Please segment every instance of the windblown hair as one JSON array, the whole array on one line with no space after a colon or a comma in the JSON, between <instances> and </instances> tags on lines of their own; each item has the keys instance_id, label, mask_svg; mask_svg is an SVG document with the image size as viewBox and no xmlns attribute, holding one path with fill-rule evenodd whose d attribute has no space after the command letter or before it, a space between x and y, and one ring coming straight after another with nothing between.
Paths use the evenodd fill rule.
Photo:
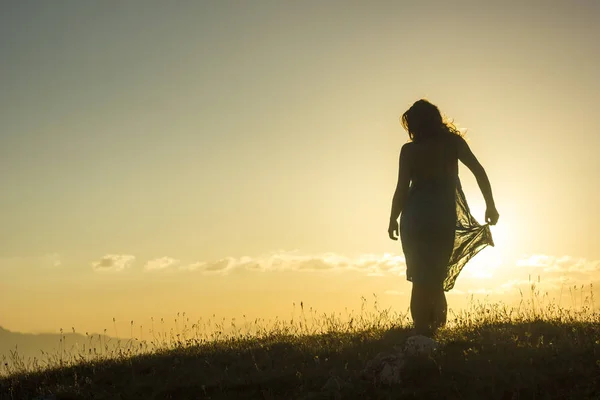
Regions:
<instances>
[{"instance_id":1,"label":"windblown hair","mask_svg":"<svg viewBox=\"0 0 600 400\"><path fill-rule=\"evenodd\" d=\"M402 116L401 121L402 125L408 133L410 139L414 142L429 138L434 136L446 134L453 134L463 137L462 132L449 120L444 118L437 107L425 99L417 100Z\"/></svg>"}]
</instances>

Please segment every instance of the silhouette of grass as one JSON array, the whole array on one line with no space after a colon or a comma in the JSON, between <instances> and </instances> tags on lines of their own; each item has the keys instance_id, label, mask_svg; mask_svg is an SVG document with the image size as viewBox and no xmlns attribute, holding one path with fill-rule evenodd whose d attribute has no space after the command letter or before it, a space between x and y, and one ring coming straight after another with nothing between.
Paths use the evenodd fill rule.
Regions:
<instances>
[{"instance_id":1,"label":"silhouette of grass","mask_svg":"<svg viewBox=\"0 0 600 400\"><path fill-rule=\"evenodd\" d=\"M364 298L360 312L322 314L301 304L290 320L200 321L190 326L185 314L179 315L175 330L159 333L150 328L150 342L131 339L111 349L105 342L102 351L88 347L77 353L61 351L60 355L48 356L44 363L19 360L16 353L10 370L5 364L4 377L0 379L0 399L334 399L600 399L600 314L594 310L592 286L589 294L578 308L563 308L541 295L533 283L529 301L521 293L521 303L515 307L472 300L467 310L451 314L448 326L437 333L436 338L441 344L439 350L428 356L416 358L405 366L400 385L386 386L366 378L361 373L366 363L378 353L403 344L412 333L407 315L380 308L375 297L372 305ZM570 289L572 293L584 287Z\"/></svg>"}]
</instances>

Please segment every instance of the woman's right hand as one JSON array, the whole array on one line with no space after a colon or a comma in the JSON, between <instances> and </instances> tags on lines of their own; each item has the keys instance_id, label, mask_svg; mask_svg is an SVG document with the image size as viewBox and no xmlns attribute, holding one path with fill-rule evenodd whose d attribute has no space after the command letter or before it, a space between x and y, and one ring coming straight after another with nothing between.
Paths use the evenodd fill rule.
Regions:
<instances>
[{"instance_id":1,"label":"woman's right hand","mask_svg":"<svg viewBox=\"0 0 600 400\"><path fill-rule=\"evenodd\" d=\"M399 225L398 220L395 220L391 218L390 219L388 230L388 234L391 240L398 240L399 234Z\"/></svg>"},{"instance_id":2,"label":"woman's right hand","mask_svg":"<svg viewBox=\"0 0 600 400\"><path fill-rule=\"evenodd\" d=\"M495 225L497 222L499 218L499 214L495 206L488 206L485 213L485 221L490 225Z\"/></svg>"}]
</instances>

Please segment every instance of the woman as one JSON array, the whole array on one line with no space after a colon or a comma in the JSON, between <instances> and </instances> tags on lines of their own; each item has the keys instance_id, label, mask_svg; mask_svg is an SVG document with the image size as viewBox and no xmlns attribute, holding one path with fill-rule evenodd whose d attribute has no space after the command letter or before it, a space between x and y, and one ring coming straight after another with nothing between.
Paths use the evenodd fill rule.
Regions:
<instances>
[{"instance_id":1,"label":"woman","mask_svg":"<svg viewBox=\"0 0 600 400\"><path fill-rule=\"evenodd\" d=\"M402 115L402 124L411 141L403 145L400 154L398 182L393 198L388 233L392 240L397 240L399 233L407 267L407 279L413 283L410 307L416 334L431 336L446 323L447 305L444 292L451 289L461 269L471 257L488 245L493 245L489 226L497 223L499 216L494 203L490 183L485 171L453 124L444 120L438 108L426 100L418 100ZM476 178L486 203L485 221L490 225L480 225L470 214L458 177L458 160L470 169ZM402 212L399 226L397 221Z\"/></svg>"}]
</instances>

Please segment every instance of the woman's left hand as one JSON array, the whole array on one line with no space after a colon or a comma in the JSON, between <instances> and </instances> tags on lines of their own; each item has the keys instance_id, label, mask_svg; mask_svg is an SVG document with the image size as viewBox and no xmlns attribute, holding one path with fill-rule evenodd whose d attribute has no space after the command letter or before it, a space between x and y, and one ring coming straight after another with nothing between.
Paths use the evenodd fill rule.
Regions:
<instances>
[{"instance_id":1,"label":"woman's left hand","mask_svg":"<svg viewBox=\"0 0 600 400\"><path fill-rule=\"evenodd\" d=\"M388 232L390 239L394 240L398 240L399 232L399 225L397 220L390 220L389 225Z\"/></svg>"}]
</instances>

